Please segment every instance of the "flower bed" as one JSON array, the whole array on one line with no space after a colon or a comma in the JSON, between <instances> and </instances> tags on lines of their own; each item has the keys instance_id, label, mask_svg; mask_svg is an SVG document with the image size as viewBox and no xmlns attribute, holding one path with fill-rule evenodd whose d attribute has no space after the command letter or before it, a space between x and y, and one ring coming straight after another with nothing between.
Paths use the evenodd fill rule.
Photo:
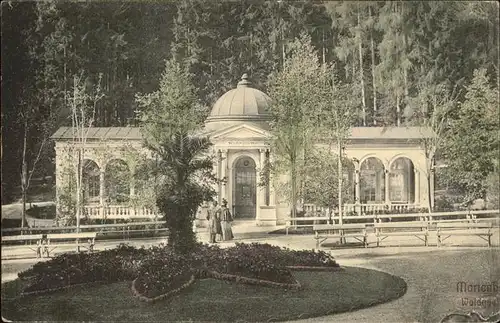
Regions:
<instances>
[{"instance_id":1,"label":"flower bed","mask_svg":"<svg viewBox=\"0 0 500 323\"><path fill-rule=\"evenodd\" d=\"M237 243L234 248L237 254L249 255L253 257L263 258L273 262L275 264L281 266L299 266L322 267L339 267L339 266L331 255L323 251L305 250L293 250L286 248L282 248L268 244L260 244L256 243L248 244L243 244Z\"/></svg>"},{"instance_id":2,"label":"flower bed","mask_svg":"<svg viewBox=\"0 0 500 323\"><path fill-rule=\"evenodd\" d=\"M185 284L193 274L193 270L191 258L174 253L170 248L155 249L145 258L139 270L138 279L135 284L138 292L150 298L156 297L178 288Z\"/></svg>"},{"instance_id":3,"label":"flower bed","mask_svg":"<svg viewBox=\"0 0 500 323\"><path fill-rule=\"evenodd\" d=\"M257 284L266 286L288 288L301 288L293 275L292 270L335 270L340 268L329 254L321 251L317 252L304 250L298 251L277 247L267 244L240 244L223 250L218 247L199 244L192 254L186 255L177 254L170 247L157 247L137 249L126 245L121 245L115 249L92 253L67 254L56 257L46 262L38 263L28 270L19 274L19 278L30 281L29 286L24 290L25 294L56 290L75 285L99 281L110 282L134 280L133 291L145 299L161 299L185 288L193 278L214 278L248 284Z\"/></svg>"},{"instance_id":4,"label":"flower bed","mask_svg":"<svg viewBox=\"0 0 500 323\"><path fill-rule=\"evenodd\" d=\"M25 294L37 291L59 289L67 286L98 281L112 282L126 280L131 280L137 277L139 268L142 261L148 251L144 249L137 249L126 246L119 246L118 248L94 253L64 254L56 257L46 262L40 262L36 264L31 268L18 274L18 277L23 280L28 280L32 282L24 291Z\"/></svg>"}]
</instances>

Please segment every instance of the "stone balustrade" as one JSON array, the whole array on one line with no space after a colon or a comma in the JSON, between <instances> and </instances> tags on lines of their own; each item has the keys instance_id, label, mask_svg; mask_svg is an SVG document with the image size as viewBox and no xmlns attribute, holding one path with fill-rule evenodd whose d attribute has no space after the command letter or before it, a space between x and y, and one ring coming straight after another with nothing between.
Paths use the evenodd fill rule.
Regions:
<instances>
[{"instance_id":1,"label":"stone balustrade","mask_svg":"<svg viewBox=\"0 0 500 323\"><path fill-rule=\"evenodd\" d=\"M106 206L96 205L85 205L84 208L87 216L92 219L117 219L140 218L154 218L158 216L154 211L148 208L144 207L134 207L123 205L110 205Z\"/></svg>"}]
</instances>

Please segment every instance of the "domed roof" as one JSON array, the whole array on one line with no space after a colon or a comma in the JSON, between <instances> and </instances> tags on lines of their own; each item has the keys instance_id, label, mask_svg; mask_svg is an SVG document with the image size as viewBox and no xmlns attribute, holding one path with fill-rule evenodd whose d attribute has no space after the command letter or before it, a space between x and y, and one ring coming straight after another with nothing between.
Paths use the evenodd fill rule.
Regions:
<instances>
[{"instance_id":1,"label":"domed roof","mask_svg":"<svg viewBox=\"0 0 500 323\"><path fill-rule=\"evenodd\" d=\"M269 115L267 111L271 99L263 92L249 86L252 84L248 80L247 74L245 73L235 89L228 91L217 100L213 107L210 115L207 119L207 121L216 121L213 119L222 119L226 120L241 119L250 120L259 119L257 120L268 119Z\"/></svg>"}]
</instances>

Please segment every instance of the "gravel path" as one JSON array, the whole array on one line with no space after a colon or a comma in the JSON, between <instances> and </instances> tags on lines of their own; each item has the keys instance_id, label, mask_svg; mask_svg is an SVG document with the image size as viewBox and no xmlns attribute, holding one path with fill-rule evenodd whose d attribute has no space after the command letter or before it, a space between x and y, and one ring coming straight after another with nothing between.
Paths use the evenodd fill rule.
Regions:
<instances>
[{"instance_id":1,"label":"gravel path","mask_svg":"<svg viewBox=\"0 0 500 323\"><path fill-rule=\"evenodd\" d=\"M381 255L373 257L353 258L338 258L339 263L346 265L354 265L384 271L402 277L408 283L408 291L402 298L382 305L353 312L299 321L295 322L438 322L448 314L458 312L466 313L474 310L487 316L500 310L500 291L479 293L470 292L462 293L457 289L457 283L464 282L471 284L487 284L500 282L500 249L472 248L457 250L436 250L432 252L411 252L407 254ZM477 306L465 305L464 300L469 299L475 299L479 297L490 302Z\"/></svg>"}]
</instances>

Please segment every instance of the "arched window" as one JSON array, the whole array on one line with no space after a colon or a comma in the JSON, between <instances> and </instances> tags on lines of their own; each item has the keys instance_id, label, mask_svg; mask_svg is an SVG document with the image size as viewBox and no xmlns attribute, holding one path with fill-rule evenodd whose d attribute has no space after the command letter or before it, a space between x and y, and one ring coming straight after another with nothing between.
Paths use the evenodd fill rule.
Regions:
<instances>
[{"instance_id":1,"label":"arched window","mask_svg":"<svg viewBox=\"0 0 500 323\"><path fill-rule=\"evenodd\" d=\"M415 199L415 190L414 167L412 162L409 158L403 157L398 158L391 164L389 176L389 197L391 202L396 203L414 203Z\"/></svg>"},{"instance_id":2,"label":"arched window","mask_svg":"<svg viewBox=\"0 0 500 323\"><path fill-rule=\"evenodd\" d=\"M371 203L381 203L385 202L385 176L384 165L378 158L374 157L370 157L364 160L360 166L360 198L362 204Z\"/></svg>"},{"instance_id":3,"label":"arched window","mask_svg":"<svg viewBox=\"0 0 500 323\"><path fill-rule=\"evenodd\" d=\"M99 202L100 192L100 170L97 164L93 161L88 159L84 159L82 163L83 167L82 168L82 182L84 198L89 202Z\"/></svg>"}]
</instances>

